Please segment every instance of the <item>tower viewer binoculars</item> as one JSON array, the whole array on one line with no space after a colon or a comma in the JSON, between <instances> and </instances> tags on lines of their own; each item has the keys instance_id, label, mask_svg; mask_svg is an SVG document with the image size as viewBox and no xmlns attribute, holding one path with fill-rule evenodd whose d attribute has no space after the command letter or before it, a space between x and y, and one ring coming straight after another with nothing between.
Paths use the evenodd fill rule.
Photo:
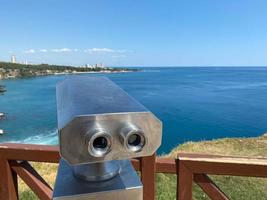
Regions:
<instances>
[{"instance_id":1,"label":"tower viewer binoculars","mask_svg":"<svg viewBox=\"0 0 267 200\"><path fill-rule=\"evenodd\" d=\"M103 77L83 76L73 76L62 81L56 86L58 130L60 153L62 158L60 162L53 197L53 199L62 199L94 200L92 199L107 200L113 199L120 200L139 200L143 199L143 187L138 176L133 168L129 159L137 157L149 156L156 152L161 143L162 131L162 124L153 114L114 83L107 78Z\"/></svg>"}]
</instances>

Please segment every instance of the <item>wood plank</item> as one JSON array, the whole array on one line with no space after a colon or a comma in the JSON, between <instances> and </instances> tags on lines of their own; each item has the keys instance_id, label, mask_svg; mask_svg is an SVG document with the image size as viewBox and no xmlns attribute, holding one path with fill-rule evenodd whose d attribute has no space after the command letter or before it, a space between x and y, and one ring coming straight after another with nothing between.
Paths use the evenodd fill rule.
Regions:
<instances>
[{"instance_id":1,"label":"wood plank","mask_svg":"<svg viewBox=\"0 0 267 200\"><path fill-rule=\"evenodd\" d=\"M10 160L23 160L39 162L43 162L58 163L60 158L58 146L42 145L23 144L7 143L3 143L1 144L0 145L0 155L2 155L5 159Z\"/></svg>"},{"instance_id":2,"label":"wood plank","mask_svg":"<svg viewBox=\"0 0 267 200\"><path fill-rule=\"evenodd\" d=\"M245 164L226 163L222 163L210 162L183 160L184 164L194 173L199 173L217 175L225 175L236 176L257 177L266 177L267 179L267 166L261 165L249 165L249 163Z\"/></svg>"},{"instance_id":3,"label":"wood plank","mask_svg":"<svg viewBox=\"0 0 267 200\"><path fill-rule=\"evenodd\" d=\"M183 161L177 160L177 173L177 199L182 200L192 200L193 180L193 174L183 163Z\"/></svg>"},{"instance_id":4,"label":"wood plank","mask_svg":"<svg viewBox=\"0 0 267 200\"><path fill-rule=\"evenodd\" d=\"M230 163L239 164L258 165L262 165L267 166L267 158L261 157L255 157L229 156L217 155L201 154L183 153L179 153L178 156L180 160L184 160L184 161L188 160L192 161L207 162L223 163L227 163L232 164Z\"/></svg>"},{"instance_id":5,"label":"wood plank","mask_svg":"<svg viewBox=\"0 0 267 200\"><path fill-rule=\"evenodd\" d=\"M229 196L228 198L223 191L221 191L219 187L205 174L194 174L194 180L200 187L211 199L222 200L229 200Z\"/></svg>"},{"instance_id":6,"label":"wood plank","mask_svg":"<svg viewBox=\"0 0 267 200\"><path fill-rule=\"evenodd\" d=\"M155 186L156 182L156 175L155 177L156 166L155 161L156 157L154 153L152 156L144 157L141 158L141 180L143 184L144 188L143 189L143 199L146 200L155 200L155 196L156 188Z\"/></svg>"},{"instance_id":7,"label":"wood plank","mask_svg":"<svg viewBox=\"0 0 267 200\"><path fill-rule=\"evenodd\" d=\"M167 158L158 158L157 156L156 161L156 173L163 173L176 174L176 166L175 159ZM140 171L140 158L133 158L135 159L131 159L132 164L136 171Z\"/></svg>"},{"instance_id":8,"label":"wood plank","mask_svg":"<svg viewBox=\"0 0 267 200\"><path fill-rule=\"evenodd\" d=\"M51 188L44 180L34 169L23 162L21 163L16 162L18 161L12 161L12 168L20 177L33 191L38 197L39 199L44 200L51 200L53 192Z\"/></svg>"},{"instance_id":9,"label":"wood plank","mask_svg":"<svg viewBox=\"0 0 267 200\"><path fill-rule=\"evenodd\" d=\"M156 172L159 173L163 173L176 174L176 164L175 159L169 158L156 158Z\"/></svg>"},{"instance_id":10,"label":"wood plank","mask_svg":"<svg viewBox=\"0 0 267 200\"><path fill-rule=\"evenodd\" d=\"M136 171L140 171L140 159L131 159L131 162L133 166Z\"/></svg>"},{"instance_id":11,"label":"wood plank","mask_svg":"<svg viewBox=\"0 0 267 200\"><path fill-rule=\"evenodd\" d=\"M18 198L18 194L17 187L18 189L17 183L17 179L13 176L15 175L12 171L10 167L10 165L8 161L0 155L0 199L15 200L19 199Z\"/></svg>"},{"instance_id":12,"label":"wood plank","mask_svg":"<svg viewBox=\"0 0 267 200\"><path fill-rule=\"evenodd\" d=\"M42 145L23 144L9 143L3 143L1 144L0 145L0 154L5 156L6 159L13 160L23 160L39 162L47 162L58 163L60 158L58 146ZM175 160L176 159L166 158L157 158L156 161L156 171L159 173L169 173L174 174L176 173ZM135 169L138 171L140 170L140 158L134 158L136 159L132 159L132 163Z\"/></svg>"},{"instance_id":13,"label":"wood plank","mask_svg":"<svg viewBox=\"0 0 267 200\"><path fill-rule=\"evenodd\" d=\"M13 181L16 193L16 195L19 199L18 186L18 178L16 173L13 169L12 171L11 164L10 167L11 168ZM10 161L9 163L10 164Z\"/></svg>"}]
</instances>

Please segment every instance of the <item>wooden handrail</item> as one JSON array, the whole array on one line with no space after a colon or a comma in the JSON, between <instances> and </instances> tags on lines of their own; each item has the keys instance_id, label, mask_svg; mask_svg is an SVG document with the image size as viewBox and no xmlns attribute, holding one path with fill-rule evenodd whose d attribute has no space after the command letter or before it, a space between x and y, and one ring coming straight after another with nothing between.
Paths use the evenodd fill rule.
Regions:
<instances>
[{"instance_id":1,"label":"wooden handrail","mask_svg":"<svg viewBox=\"0 0 267 200\"><path fill-rule=\"evenodd\" d=\"M211 199L227 200L229 199L216 185L206 174L215 175L229 175L236 176L259 177L267 177L267 158L259 158L241 157L229 156L213 155L201 154L179 153L177 159L177 168L179 176L177 176L177 199L182 200L192 200L192 185L194 180Z\"/></svg>"},{"instance_id":2,"label":"wooden handrail","mask_svg":"<svg viewBox=\"0 0 267 200\"><path fill-rule=\"evenodd\" d=\"M60 159L59 150L57 146L42 145L24 144L2 143L0 146L0 162L7 163L4 165L0 165L0 177L2 176L2 172L9 172L7 175L0 183L0 199L17 199L18 195L14 196L17 192L16 174L20 176L30 187L36 194L40 199L52 199L52 193L44 182L40 179L40 175L34 170L29 170L30 166L29 165L27 170L23 165L16 162L17 161L32 161L37 162L58 163ZM163 173L165 168L167 169L164 173L175 173L175 164L174 160L162 158L157 158L156 160L155 154L151 156L133 159L131 160L133 165L136 170L141 172L141 179L143 183L144 187L144 199L147 200L155 199L155 173L157 170ZM1 190L1 188L7 189L5 187L6 182L10 183L8 186L8 192ZM1 169L5 166L5 171Z\"/></svg>"},{"instance_id":3,"label":"wooden handrail","mask_svg":"<svg viewBox=\"0 0 267 200\"><path fill-rule=\"evenodd\" d=\"M256 177L267 177L267 158L255 158L213 155L201 154L179 153L176 159L155 157L155 155L147 157L132 159L132 163L135 169L141 173L141 177L144 187L144 200L155 200L156 181L155 174L160 173L177 174L177 199L182 200L188 200L192 199L193 181L200 186L200 187L211 199L226 200L230 198L209 178L208 174L217 175L251 176ZM0 199L9 199L14 200L18 199L17 175L21 177L23 181L27 184L40 199L48 200L52 198L52 188L46 182L32 167L27 161L39 162L58 163L60 156L57 146L19 144L1 143L0 148Z\"/></svg>"},{"instance_id":4,"label":"wooden handrail","mask_svg":"<svg viewBox=\"0 0 267 200\"><path fill-rule=\"evenodd\" d=\"M0 155L4 157L5 159L10 160L23 160L39 162L58 163L60 158L58 146L42 145L25 144L9 143L4 143L0 144Z\"/></svg>"},{"instance_id":5,"label":"wooden handrail","mask_svg":"<svg viewBox=\"0 0 267 200\"><path fill-rule=\"evenodd\" d=\"M0 155L1 155L7 160L22 160L38 162L57 163L58 163L60 159L59 150L58 146L43 145L27 144L7 143L3 143L1 144L0 145ZM158 158L157 156L156 161L156 171L160 173L165 173L176 174L175 161L175 159L165 158ZM141 157L136 159L132 159L132 163L134 167L137 171L140 171L140 161Z\"/></svg>"}]
</instances>

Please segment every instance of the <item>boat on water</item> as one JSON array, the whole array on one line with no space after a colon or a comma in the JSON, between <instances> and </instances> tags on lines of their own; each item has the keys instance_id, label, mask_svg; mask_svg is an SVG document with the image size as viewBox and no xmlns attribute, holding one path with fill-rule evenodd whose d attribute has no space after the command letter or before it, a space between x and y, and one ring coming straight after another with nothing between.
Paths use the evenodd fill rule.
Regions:
<instances>
[{"instance_id":1,"label":"boat on water","mask_svg":"<svg viewBox=\"0 0 267 200\"><path fill-rule=\"evenodd\" d=\"M5 86L0 85L0 93L3 93L7 91L5 88Z\"/></svg>"},{"instance_id":2,"label":"boat on water","mask_svg":"<svg viewBox=\"0 0 267 200\"><path fill-rule=\"evenodd\" d=\"M2 86L0 86L0 92L5 92L7 90Z\"/></svg>"},{"instance_id":3,"label":"boat on water","mask_svg":"<svg viewBox=\"0 0 267 200\"><path fill-rule=\"evenodd\" d=\"M4 134L4 130L0 129L0 135L3 135Z\"/></svg>"},{"instance_id":4,"label":"boat on water","mask_svg":"<svg viewBox=\"0 0 267 200\"><path fill-rule=\"evenodd\" d=\"M5 114L0 112L0 120L4 118L5 116Z\"/></svg>"}]
</instances>

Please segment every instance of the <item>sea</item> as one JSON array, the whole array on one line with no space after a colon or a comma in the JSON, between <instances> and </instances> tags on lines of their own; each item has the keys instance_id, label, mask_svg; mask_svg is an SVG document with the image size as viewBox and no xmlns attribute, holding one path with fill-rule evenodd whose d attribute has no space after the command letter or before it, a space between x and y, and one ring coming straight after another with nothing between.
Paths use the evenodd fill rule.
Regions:
<instances>
[{"instance_id":1,"label":"sea","mask_svg":"<svg viewBox=\"0 0 267 200\"><path fill-rule=\"evenodd\" d=\"M0 120L0 128L5 131L4 135L0 135L0 142L10 142L40 144L49 144L54 145L58 143L57 130L55 89L56 83L70 76L105 76L109 78L117 84L151 111L163 122L163 133L162 144L158 151L159 154L165 154L169 152L178 145L188 141L199 141L230 137L250 137L259 136L267 132L267 67L152 67L148 68L139 68L143 71L124 73L120 73L69 75L59 75L17 79L0 80L0 85L5 85L7 90L5 94L0 96L0 112L4 112L6 116L5 120Z\"/></svg>"}]
</instances>

